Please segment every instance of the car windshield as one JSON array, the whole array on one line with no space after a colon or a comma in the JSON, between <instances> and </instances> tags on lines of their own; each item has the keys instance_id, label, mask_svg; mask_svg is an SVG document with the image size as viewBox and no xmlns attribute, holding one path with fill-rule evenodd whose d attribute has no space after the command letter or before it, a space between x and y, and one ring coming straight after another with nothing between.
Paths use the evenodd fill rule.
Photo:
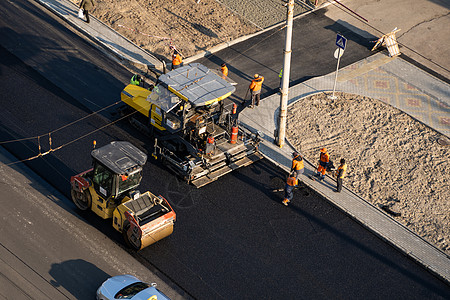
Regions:
<instances>
[{"instance_id":1,"label":"car windshield","mask_svg":"<svg viewBox=\"0 0 450 300\"><path fill-rule=\"evenodd\" d=\"M137 294L143 290L149 287L150 287L150 285L146 283L140 282L136 282L124 288L118 292L115 296L116 299L130 299Z\"/></svg>"}]
</instances>

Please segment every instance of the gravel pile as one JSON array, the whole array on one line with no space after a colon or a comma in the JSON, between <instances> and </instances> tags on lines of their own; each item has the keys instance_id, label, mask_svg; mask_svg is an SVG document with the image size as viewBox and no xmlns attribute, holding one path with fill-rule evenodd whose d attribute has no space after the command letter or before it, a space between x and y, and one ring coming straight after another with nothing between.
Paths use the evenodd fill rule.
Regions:
<instances>
[{"instance_id":1,"label":"gravel pile","mask_svg":"<svg viewBox=\"0 0 450 300\"><path fill-rule=\"evenodd\" d=\"M450 154L450 147L443 145L440 141L449 139L401 111L381 101L357 95L338 93L336 100L330 100L322 93L302 99L291 106L288 112L288 123L287 136L290 142L310 161L314 163L318 161L320 148L326 147L337 167L341 158L345 158L348 165L348 173L344 181L344 185L374 205L386 210L400 222L450 255L450 231L448 226L450 219L450 175L448 165Z\"/></svg>"}]
</instances>

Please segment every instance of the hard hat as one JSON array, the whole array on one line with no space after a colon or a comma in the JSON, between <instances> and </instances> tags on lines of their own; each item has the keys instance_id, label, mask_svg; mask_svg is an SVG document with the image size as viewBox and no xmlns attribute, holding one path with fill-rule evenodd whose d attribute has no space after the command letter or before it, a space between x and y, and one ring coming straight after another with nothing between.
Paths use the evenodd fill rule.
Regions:
<instances>
[{"instance_id":1,"label":"hard hat","mask_svg":"<svg viewBox=\"0 0 450 300\"><path fill-rule=\"evenodd\" d=\"M259 76L259 74L254 74L254 78L258 78Z\"/></svg>"},{"instance_id":2,"label":"hard hat","mask_svg":"<svg viewBox=\"0 0 450 300\"><path fill-rule=\"evenodd\" d=\"M323 148L319 151L323 152L327 152L327 149L325 148Z\"/></svg>"}]
</instances>

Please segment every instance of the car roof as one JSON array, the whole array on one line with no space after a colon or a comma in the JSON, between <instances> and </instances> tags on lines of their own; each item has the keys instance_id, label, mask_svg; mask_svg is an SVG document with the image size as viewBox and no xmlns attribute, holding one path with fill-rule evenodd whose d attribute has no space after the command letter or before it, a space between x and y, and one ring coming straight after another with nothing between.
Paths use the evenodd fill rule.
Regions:
<instances>
[{"instance_id":1,"label":"car roof","mask_svg":"<svg viewBox=\"0 0 450 300\"><path fill-rule=\"evenodd\" d=\"M178 68L160 76L158 80L168 87L169 90L186 101L188 101L194 106L201 106L210 104L222 100L230 95L235 91L235 87L205 66L198 63L192 63Z\"/></svg>"},{"instance_id":2,"label":"car roof","mask_svg":"<svg viewBox=\"0 0 450 300\"><path fill-rule=\"evenodd\" d=\"M142 166L146 163L147 155L136 147L130 143L125 141L114 141L109 144L97 149L95 149L90 153L93 159L98 161L106 167L116 174L126 174L131 171L134 167L138 166Z\"/></svg>"}]
</instances>

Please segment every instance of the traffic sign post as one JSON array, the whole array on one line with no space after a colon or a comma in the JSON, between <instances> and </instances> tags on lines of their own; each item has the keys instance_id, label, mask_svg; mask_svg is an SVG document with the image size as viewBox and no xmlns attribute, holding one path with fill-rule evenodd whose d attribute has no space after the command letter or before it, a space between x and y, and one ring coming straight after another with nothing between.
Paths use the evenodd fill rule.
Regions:
<instances>
[{"instance_id":1,"label":"traffic sign post","mask_svg":"<svg viewBox=\"0 0 450 300\"><path fill-rule=\"evenodd\" d=\"M336 44L338 47L335 52L334 55L336 59L337 57L337 65L335 79L332 96L328 97L331 99L336 99L335 94L336 85L337 81L339 65L341 56L342 56L346 47L347 41L347 39L343 36L337 33Z\"/></svg>"},{"instance_id":2,"label":"traffic sign post","mask_svg":"<svg viewBox=\"0 0 450 300\"><path fill-rule=\"evenodd\" d=\"M337 36L336 41L336 45L344 51L346 47L347 41L347 39L345 37L338 33Z\"/></svg>"}]
</instances>

